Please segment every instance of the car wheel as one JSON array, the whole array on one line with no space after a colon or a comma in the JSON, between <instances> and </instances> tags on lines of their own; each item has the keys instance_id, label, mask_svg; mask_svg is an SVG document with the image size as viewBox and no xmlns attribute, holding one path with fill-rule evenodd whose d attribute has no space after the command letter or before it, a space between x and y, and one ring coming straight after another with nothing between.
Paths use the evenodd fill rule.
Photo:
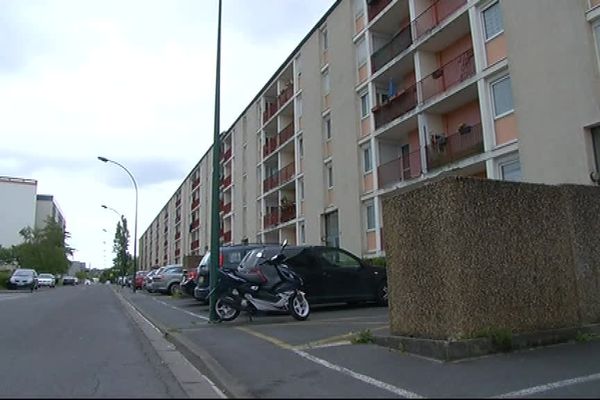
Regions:
<instances>
[{"instance_id":1,"label":"car wheel","mask_svg":"<svg viewBox=\"0 0 600 400\"><path fill-rule=\"evenodd\" d=\"M173 296L180 295L181 295L181 291L179 285L180 284L174 283L169 286L168 293Z\"/></svg>"},{"instance_id":2,"label":"car wheel","mask_svg":"<svg viewBox=\"0 0 600 400\"><path fill-rule=\"evenodd\" d=\"M388 291L387 282L388 281L384 280L378 286L376 294L376 301L379 306L387 306L388 304Z\"/></svg>"}]
</instances>

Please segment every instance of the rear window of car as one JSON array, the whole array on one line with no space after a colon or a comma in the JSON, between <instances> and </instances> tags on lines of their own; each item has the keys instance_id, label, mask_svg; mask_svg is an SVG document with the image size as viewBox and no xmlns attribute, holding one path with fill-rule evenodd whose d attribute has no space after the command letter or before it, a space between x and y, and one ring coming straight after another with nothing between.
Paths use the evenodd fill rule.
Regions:
<instances>
[{"instance_id":1,"label":"rear window of car","mask_svg":"<svg viewBox=\"0 0 600 400\"><path fill-rule=\"evenodd\" d=\"M33 270L17 270L16 272L15 270L14 276L29 276L33 275Z\"/></svg>"}]
</instances>

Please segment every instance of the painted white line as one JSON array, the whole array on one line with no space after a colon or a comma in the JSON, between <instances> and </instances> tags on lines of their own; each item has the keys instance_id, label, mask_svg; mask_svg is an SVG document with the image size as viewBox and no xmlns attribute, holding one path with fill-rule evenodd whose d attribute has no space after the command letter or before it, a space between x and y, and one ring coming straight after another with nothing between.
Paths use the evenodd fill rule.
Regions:
<instances>
[{"instance_id":1,"label":"painted white line","mask_svg":"<svg viewBox=\"0 0 600 400\"><path fill-rule=\"evenodd\" d=\"M337 341L339 342L334 342L325 344L315 345L309 345L298 347L295 348L299 350L319 349L331 347L336 347L353 344L349 341Z\"/></svg>"},{"instance_id":2,"label":"painted white line","mask_svg":"<svg viewBox=\"0 0 600 400\"><path fill-rule=\"evenodd\" d=\"M584 376L569 379L532 387L496 396L492 398L506 398L521 397L544 392L563 387L571 386L591 381L600 380L600 373Z\"/></svg>"},{"instance_id":3,"label":"painted white line","mask_svg":"<svg viewBox=\"0 0 600 400\"><path fill-rule=\"evenodd\" d=\"M205 317L177 307L157 299L153 298L153 300L164 305L168 307L185 313L192 316L203 320L207 321L211 320L207 317Z\"/></svg>"},{"instance_id":4,"label":"painted white line","mask_svg":"<svg viewBox=\"0 0 600 400\"><path fill-rule=\"evenodd\" d=\"M292 349L293 352L302 357L325 367L347 375L364 382L406 398L423 398L422 396L404 389L391 385L368 376L361 374L319 358L300 350Z\"/></svg>"},{"instance_id":5,"label":"painted white line","mask_svg":"<svg viewBox=\"0 0 600 400\"><path fill-rule=\"evenodd\" d=\"M164 334L158 328L141 313L132 305L128 302L125 303L140 317L155 330L162 336Z\"/></svg>"}]
</instances>

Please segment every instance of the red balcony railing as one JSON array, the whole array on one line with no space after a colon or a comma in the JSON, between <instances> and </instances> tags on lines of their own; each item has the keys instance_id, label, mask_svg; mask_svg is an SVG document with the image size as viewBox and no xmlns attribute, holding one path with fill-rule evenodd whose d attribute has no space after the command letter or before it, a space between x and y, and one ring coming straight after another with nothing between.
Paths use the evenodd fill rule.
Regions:
<instances>
[{"instance_id":1,"label":"red balcony railing","mask_svg":"<svg viewBox=\"0 0 600 400\"><path fill-rule=\"evenodd\" d=\"M266 108L264 112L263 113L263 123L265 123L277 112L278 108L276 103L266 103Z\"/></svg>"},{"instance_id":2,"label":"red balcony railing","mask_svg":"<svg viewBox=\"0 0 600 400\"><path fill-rule=\"evenodd\" d=\"M402 181L404 181L416 178L420 176L422 172L420 150L417 150L383 164L378 167L378 181L380 187L384 187L390 184Z\"/></svg>"},{"instance_id":3,"label":"red balcony railing","mask_svg":"<svg viewBox=\"0 0 600 400\"><path fill-rule=\"evenodd\" d=\"M280 145L284 143L293 136L294 132L294 128L293 123L291 123L284 128L274 137L267 137L265 145L263 147L263 156L266 157L277 149Z\"/></svg>"},{"instance_id":4,"label":"red balcony railing","mask_svg":"<svg viewBox=\"0 0 600 400\"><path fill-rule=\"evenodd\" d=\"M232 154L232 150L230 147L229 149L222 153L221 154L221 159L224 161L226 161L230 159Z\"/></svg>"},{"instance_id":5,"label":"red balcony railing","mask_svg":"<svg viewBox=\"0 0 600 400\"><path fill-rule=\"evenodd\" d=\"M416 38L418 38L429 32L447 18L455 11L467 2L467 0L438 0L413 20L412 22L415 26Z\"/></svg>"},{"instance_id":6,"label":"red balcony railing","mask_svg":"<svg viewBox=\"0 0 600 400\"><path fill-rule=\"evenodd\" d=\"M376 17L391 1L392 0L370 0L372 1L367 1L368 6L368 10L367 12L368 16L368 20L370 21Z\"/></svg>"},{"instance_id":7,"label":"red balcony railing","mask_svg":"<svg viewBox=\"0 0 600 400\"><path fill-rule=\"evenodd\" d=\"M191 208L192 210L196 208L200 203L200 199L196 199L192 201Z\"/></svg>"},{"instance_id":8,"label":"red balcony railing","mask_svg":"<svg viewBox=\"0 0 600 400\"><path fill-rule=\"evenodd\" d=\"M267 192L273 188L279 185L279 173L277 172L267 178L263 181L263 192Z\"/></svg>"},{"instance_id":9,"label":"red balcony railing","mask_svg":"<svg viewBox=\"0 0 600 400\"><path fill-rule=\"evenodd\" d=\"M432 170L467 157L473 155L478 154L483 152L483 142L482 125L479 123L472 126L465 126L457 132L447 136L440 136L435 138L430 145L427 146L427 161L428 169Z\"/></svg>"},{"instance_id":10,"label":"red balcony railing","mask_svg":"<svg viewBox=\"0 0 600 400\"><path fill-rule=\"evenodd\" d=\"M407 23L399 32L393 36L391 40L376 51L371 56L372 73L374 73L390 61L409 47L412 43L411 25Z\"/></svg>"},{"instance_id":11,"label":"red balcony railing","mask_svg":"<svg viewBox=\"0 0 600 400\"><path fill-rule=\"evenodd\" d=\"M276 226L279 222L279 209L274 211L266 214L263 219L264 219L264 228L268 228L274 226Z\"/></svg>"},{"instance_id":12,"label":"red balcony railing","mask_svg":"<svg viewBox=\"0 0 600 400\"><path fill-rule=\"evenodd\" d=\"M179 256L180 254L180 249L175 249L175 256Z\"/></svg>"},{"instance_id":13,"label":"red balcony railing","mask_svg":"<svg viewBox=\"0 0 600 400\"><path fill-rule=\"evenodd\" d=\"M193 180L192 185L192 189L196 188L199 184L200 182L200 178L197 178Z\"/></svg>"},{"instance_id":14,"label":"red balcony railing","mask_svg":"<svg viewBox=\"0 0 600 400\"><path fill-rule=\"evenodd\" d=\"M180 222L181 218L181 216L176 216L175 220L175 224L176 223Z\"/></svg>"},{"instance_id":15,"label":"red balcony railing","mask_svg":"<svg viewBox=\"0 0 600 400\"><path fill-rule=\"evenodd\" d=\"M278 146L278 138L279 137L276 136L272 137L267 137L266 140L265 144L263 147L263 156L265 157L275 151L275 150Z\"/></svg>"},{"instance_id":16,"label":"red balcony railing","mask_svg":"<svg viewBox=\"0 0 600 400\"><path fill-rule=\"evenodd\" d=\"M296 205L297 204L293 203L284 207L281 207L280 220L281 223L289 221L295 218L296 216Z\"/></svg>"},{"instance_id":17,"label":"red balcony railing","mask_svg":"<svg viewBox=\"0 0 600 400\"><path fill-rule=\"evenodd\" d=\"M226 231L222 233L223 241L224 243L228 243L231 242L232 231Z\"/></svg>"},{"instance_id":18,"label":"red balcony railing","mask_svg":"<svg viewBox=\"0 0 600 400\"><path fill-rule=\"evenodd\" d=\"M270 190L291 180L295 175L295 166L293 162L292 162L267 178L263 182L263 191L266 192Z\"/></svg>"},{"instance_id":19,"label":"red balcony railing","mask_svg":"<svg viewBox=\"0 0 600 400\"><path fill-rule=\"evenodd\" d=\"M178 199L177 199L175 204L177 208L181 203L181 198L180 198Z\"/></svg>"},{"instance_id":20,"label":"red balcony railing","mask_svg":"<svg viewBox=\"0 0 600 400\"><path fill-rule=\"evenodd\" d=\"M415 108L417 104L417 89L416 84L405 89L389 99L386 103L376 107L372 110L374 115L376 129L390 122L411 110Z\"/></svg>"},{"instance_id":21,"label":"red balcony railing","mask_svg":"<svg viewBox=\"0 0 600 400\"><path fill-rule=\"evenodd\" d=\"M223 178L221 182L221 186L223 186L225 188L231 185L232 180L232 176L230 175L228 176Z\"/></svg>"},{"instance_id":22,"label":"red balcony railing","mask_svg":"<svg viewBox=\"0 0 600 400\"><path fill-rule=\"evenodd\" d=\"M441 93L475 75L475 66L473 49L470 49L451 60L435 71L422 79L419 83L422 92L423 102L437 94Z\"/></svg>"},{"instance_id":23,"label":"red balcony railing","mask_svg":"<svg viewBox=\"0 0 600 400\"><path fill-rule=\"evenodd\" d=\"M200 220L198 219L194 220L190 225L190 230L192 230L198 227L200 223Z\"/></svg>"},{"instance_id":24,"label":"red balcony railing","mask_svg":"<svg viewBox=\"0 0 600 400\"><path fill-rule=\"evenodd\" d=\"M294 128L293 123L290 123L278 133L278 144L281 145L284 143L293 136L294 132Z\"/></svg>"},{"instance_id":25,"label":"red balcony railing","mask_svg":"<svg viewBox=\"0 0 600 400\"><path fill-rule=\"evenodd\" d=\"M176 232L175 236L175 240L177 240L181 237L181 233L180 232Z\"/></svg>"},{"instance_id":26,"label":"red balcony railing","mask_svg":"<svg viewBox=\"0 0 600 400\"><path fill-rule=\"evenodd\" d=\"M199 244L199 240L195 240L191 242L191 246L190 246L192 250L196 249L198 248L200 243Z\"/></svg>"},{"instance_id":27,"label":"red balcony railing","mask_svg":"<svg viewBox=\"0 0 600 400\"><path fill-rule=\"evenodd\" d=\"M278 96L277 98L278 108L281 108L293 95L293 85L288 85Z\"/></svg>"},{"instance_id":28,"label":"red balcony railing","mask_svg":"<svg viewBox=\"0 0 600 400\"><path fill-rule=\"evenodd\" d=\"M225 204L224 202L221 202L221 211L226 214L230 212L231 210L232 206L231 202Z\"/></svg>"}]
</instances>

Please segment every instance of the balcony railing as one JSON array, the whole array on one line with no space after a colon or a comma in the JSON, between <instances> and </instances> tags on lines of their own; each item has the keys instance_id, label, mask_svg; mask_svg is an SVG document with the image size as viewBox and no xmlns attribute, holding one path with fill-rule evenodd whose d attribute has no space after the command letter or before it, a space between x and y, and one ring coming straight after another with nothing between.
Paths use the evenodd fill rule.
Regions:
<instances>
[{"instance_id":1,"label":"balcony railing","mask_svg":"<svg viewBox=\"0 0 600 400\"><path fill-rule=\"evenodd\" d=\"M416 178L420 176L422 172L420 150L416 150L389 162L383 164L378 167L378 181L380 187L384 187L390 184L402 181L404 181Z\"/></svg>"},{"instance_id":2,"label":"balcony railing","mask_svg":"<svg viewBox=\"0 0 600 400\"><path fill-rule=\"evenodd\" d=\"M175 240L177 240L181 237L181 233L179 232L178 231L175 235Z\"/></svg>"},{"instance_id":3,"label":"balcony railing","mask_svg":"<svg viewBox=\"0 0 600 400\"><path fill-rule=\"evenodd\" d=\"M232 150L230 147L229 149L221 153L221 159L224 161L226 161L230 159L232 154Z\"/></svg>"},{"instance_id":4,"label":"balcony railing","mask_svg":"<svg viewBox=\"0 0 600 400\"><path fill-rule=\"evenodd\" d=\"M191 208L192 210L196 208L200 203L200 199L196 199L192 201Z\"/></svg>"},{"instance_id":5,"label":"balcony railing","mask_svg":"<svg viewBox=\"0 0 600 400\"><path fill-rule=\"evenodd\" d=\"M230 175L228 176L223 178L221 182L221 186L223 186L225 188L231 185L232 180L232 176Z\"/></svg>"},{"instance_id":6,"label":"balcony railing","mask_svg":"<svg viewBox=\"0 0 600 400\"><path fill-rule=\"evenodd\" d=\"M415 26L416 38L419 38L427 33L437 26L455 11L467 2L467 0L438 0L413 20L412 22Z\"/></svg>"},{"instance_id":7,"label":"balcony railing","mask_svg":"<svg viewBox=\"0 0 600 400\"><path fill-rule=\"evenodd\" d=\"M392 121L402 115L415 108L417 104L417 89L416 84L405 89L401 92L392 97L385 103L372 109L374 116L376 129Z\"/></svg>"},{"instance_id":8,"label":"balcony railing","mask_svg":"<svg viewBox=\"0 0 600 400\"><path fill-rule=\"evenodd\" d=\"M232 207L232 206L231 202L227 203L221 202L221 211L226 214L230 212Z\"/></svg>"},{"instance_id":9,"label":"balcony railing","mask_svg":"<svg viewBox=\"0 0 600 400\"><path fill-rule=\"evenodd\" d=\"M372 72L374 73L390 61L409 47L412 43L411 25L408 24L393 36L391 40L371 55Z\"/></svg>"},{"instance_id":10,"label":"balcony railing","mask_svg":"<svg viewBox=\"0 0 600 400\"><path fill-rule=\"evenodd\" d=\"M372 1L367 1L368 7L368 20L370 21L376 17L391 1L392 0L370 0Z\"/></svg>"},{"instance_id":11,"label":"balcony railing","mask_svg":"<svg viewBox=\"0 0 600 400\"><path fill-rule=\"evenodd\" d=\"M175 206L178 207L181 203L181 198L180 198L176 200Z\"/></svg>"},{"instance_id":12,"label":"balcony railing","mask_svg":"<svg viewBox=\"0 0 600 400\"><path fill-rule=\"evenodd\" d=\"M295 173L295 164L292 162L283 168L273 174L267 178L263 182L263 192L266 192L272 189L289 181L294 177Z\"/></svg>"},{"instance_id":13,"label":"balcony railing","mask_svg":"<svg viewBox=\"0 0 600 400\"><path fill-rule=\"evenodd\" d=\"M296 205L297 204L293 203L281 208L280 217L280 223L283 223L291 220L295 218L296 218Z\"/></svg>"},{"instance_id":14,"label":"balcony railing","mask_svg":"<svg viewBox=\"0 0 600 400\"><path fill-rule=\"evenodd\" d=\"M175 256L179 256L180 252L180 249L175 249Z\"/></svg>"},{"instance_id":15,"label":"balcony railing","mask_svg":"<svg viewBox=\"0 0 600 400\"><path fill-rule=\"evenodd\" d=\"M274 226L276 226L279 222L279 210L277 210L266 214L263 219L264 224L264 228L268 228Z\"/></svg>"},{"instance_id":16,"label":"balcony railing","mask_svg":"<svg viewBox=\"0 0 600 400\"><path fill-rule=\"evenodd\" d=\"M422 91L423 101L425 101L437 94L441 93L475 75L475 66L473 49L470 49L451 60L435 71L422 79L419 83Z\"/></svg>"},{"instance_id":17,"label":"balcony railing","mask_svg":"<svg viewBox=\"0 0 600 400\"><path fill-rule=\"evenodd\" d=\"M192 185L192 189L196 188L199 184L200 182L200 178L196 178L195 180L194 178Z\"/></svg>"},{"instance_id":18,"label":"balcony railing","mask_svg":"<svg viewBox=\"0 0 600 400\"><path fill-rule=\"evenodd\" d=\"M288 85L277 97L276 101L271 103L270 101L266 103L265 111L263 113L263 124L270 120L272 116L274 116L281 107L293 96L294 90L293 85Z\"/></svg>"},{"instance_id":19,"label":"balcony railing","mask_svg":"<svg viewBox=\"0 0 600 400\"><path fill-rule=\"evenodd\" d=\"M265 123L277 112L278 108L277 104L275 103L266 103L266 108L264 112L263 113L263 123Z\"/></svg>"},{"instance_id":20,"label":"balcony railing","mask_svg":"<svg viewBox=\"0 0 600 400\"><path fill-rule=\"evenodd\" d=\"M194 220L190 225L190 231L198 227L200 223L200 220L198 219Z\"/></svg>"},{"instance_id":21,"label":"balcony railing","mask_svg":"<svg viewBox=\"0 0 600 400\"><path fill-rule=\"evenodd\" d=\"M232 232L230 231L226 231L222 233L222 235L224 243L228 243L232 241L231 240Z\"/></svg>"},{"instance_id":22,"label":"balcony railing","mask_svg":"<svg viewBox=\"0 0 600 400\"><path fill-rule=\"evenodd\" d=\"M284 143L293 136L294 130L293 123L291 123L281 130L276 136L272 137L267 137L265 145L263 147L263 156L265 157L274 152L280 145Z\"/></svg>"},{"instance_id":23,"label":"balcony railing","mask_svg":"<svg viewBox=\"0 0 600 400\"><path fill-rule=\"evenodd\" d=\"M483 152L483 142L482 125L479 123L472 126L465 126L455 133L446 137L442 135L431 142L433 143L427 146L427 161L428 169L432 170L467 157L473 155L478 154Z\"/></svg>"},{"instance_id":24,"label":"balcony railing","mask_svg":"<svg viewBox=\"0 0 600 400\"><path fill-rule=\"evenodd\" d=\"M190 246L192 250L196 249L198 248L200 243L199 240L195 240L191 242L191 246Z\"/></svg>"}]
</instances>

